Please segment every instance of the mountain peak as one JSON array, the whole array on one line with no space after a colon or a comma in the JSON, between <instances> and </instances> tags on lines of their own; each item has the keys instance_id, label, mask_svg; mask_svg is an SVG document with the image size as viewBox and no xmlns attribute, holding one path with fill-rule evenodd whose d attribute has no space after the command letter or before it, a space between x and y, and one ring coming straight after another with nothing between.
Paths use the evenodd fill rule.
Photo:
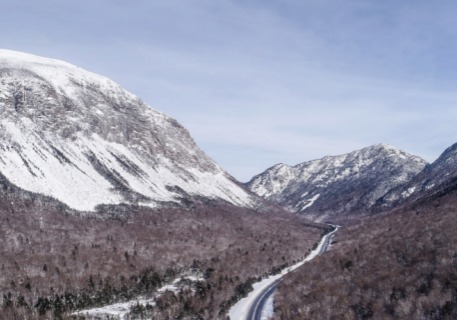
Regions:
<instances>
[{"instance_id":1,"label":"mountain peak","mask_svg":"<svg viewBox=\"0 0 457 320\"><path fill-rule=\"evenodd\" d=\"M65 62L8 50L0 50L0 148L0 173L13 184L23 189L53 197L78 210L94 210L97 205L108 204L131 203L156 207L166 203L180 203L182 199L203 199L230 203L251 208L261 200L251 195L240 186L196 145L186 129L175 120L159 111L155 110L111 80L87 71Z\"/></svg>"},{"instance_id":2,"label":"mountain peak","mask_svg":"<svg viewBox=\"0 0 457 320\"><path fill-rule=\"evenodd\" d=\"M394 187L408 182L426 166L427 162L419 157L411 155L404 151L387 144L381 143L338 156L327 156L323 158L302 163L292 167L277 165L256 176L246 184L247 188L290 211L302 214L309 218L319 221L350 212L367 210L376 203L376 201Z\"/></svg>"},{"instance_id":3,"label":"mountain peak","mask_svg":"<svg viewBox=\"0 0 457 320\"><path fill-rule=\"evenodd\" d=\"M409 154L403 150L388 144L384 143L379 143L361 149L358 151L381 151L392 152L398 154Z\"/></svg>"},{"instance_id":4,"label":"mountain peak","mask_svg":"<svg viewBox=\"0 0 457 320\"><path fill-rule=\"evenodd\" d=\"M50 81L57 87L64 89L68 86L80 83L96 83L101 86L120 87L116 83L109 79L100 75L88 71L66 62L60 60L42 57L31 54L15 51L3 49L0 49L0 64L2 68L23 69L33 72L43 77L45 80Z\"/></svg>"},{"instance_id":5,"label":"mountain peak","mask_svg":"<svg viewBox=\"0 0 457 320\"><path fill-rule=\"evenodd\" d=\"M441 154L439 158L443 158L447 157L452 154L453 156L457 151L457 143L455 143L449 147Z\"/></svg>"},{"instance_id":6,"label":"mountain peak","mask_svg":"<svg viewBox=\"0 0 457 320\"><path fill-rule=\"evenodd\" d=\"M77 67L69 63L59 60L48 58L43 57L27 53L16 51L5 49L0 49L0 60L5 60L11 63L19 64L30 64L53 65L58 65L66 67L72 67L77 68Z\"/></svg>"}]
</instances>

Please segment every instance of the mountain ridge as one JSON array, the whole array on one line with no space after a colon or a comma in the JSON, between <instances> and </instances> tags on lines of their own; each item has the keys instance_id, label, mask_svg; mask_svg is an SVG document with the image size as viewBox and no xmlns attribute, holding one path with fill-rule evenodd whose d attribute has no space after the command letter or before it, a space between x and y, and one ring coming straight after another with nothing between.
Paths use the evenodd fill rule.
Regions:
<instances>
[{"instance_id":1,"label":"mountain ridge","mask_svg":"<svg viewBox=\"0 0 457 320\"><path fill-rule=\"evenodd\" d=\"M253 177L245 186L253 192L283 207L289 211L302 214L306 217L318 221L337 216L344 215L353 211L361 211L369 209L380 198L393 188L406 183L425 168L427 162L419 157L410 154L400 149L381 143L338 156L328 156L291 166L283 164L278 164Z\"/></svg>"},{"instance_id":2,"label":"mountain ridge","mask_svg":"<svg viewBox=\"0 0 457 320\"><path fill-rule=\"evenodd\" d=\"M377 205L381 211L383 210L407 203L411 203L422 199L435 197L443 195L454 190L457 183L457 172L456 168L457 160L457 142L446 149L434 162L429 164L407 184L390 190L386 195L379 200Z\"/></svg>"},{"instance_id":3,"label":"mountain ridge","mask_svg":"<svg viewBox=\"0 0 457 320\"><path fill-rule=\"evenodd\" d=\"M245 190L197 146L187 130L172 118L152 108L111 80L84 70L65 62L8 50L0 50L0 172L12 183L25 190L54 197L75 209L83 211L93 211L98 205L128 203L156 207L169 202L180 203L183 197L218 201L251 208L266 207L265 201Z\"/></svg>"}]
</instances>

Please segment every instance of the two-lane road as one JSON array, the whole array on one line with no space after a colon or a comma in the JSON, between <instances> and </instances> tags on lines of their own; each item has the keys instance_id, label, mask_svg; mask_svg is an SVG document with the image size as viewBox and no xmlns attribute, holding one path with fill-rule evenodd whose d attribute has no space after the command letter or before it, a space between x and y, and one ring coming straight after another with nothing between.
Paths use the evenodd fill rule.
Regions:
<instances>
[{"instance_id":1,"label":"two-lane road","mask_svg":"<svg viewBox=\"0 0 457 320\"><path fill-rule=\"evenodd\" d=\"M283 280L281 279L276 281L261 292L258 297L254 301L247 317L248 320L261 320L262 312L263 309L266 303L266 302L274 292L278 283Z\"/></svg>"},{"instance_id":2,"label":"two-lane road","mask_svg":"<svg viewBox=\"0 0 457 320\"><path fill-rule=\"evenodd\" d=\"M247 315L246 320L261 320L262 314L262 310L263 310L268 299L274 292L279 282L283 280L283 278L280 278L261 291L259 295L255 299L252 304ZM318 251L317 255L320 255L326 251L327 251L330 245L332 237L336 234L338 227L335 230L326 235L322 238L319 246L316 250Z\"/></svg>"},{"instance_id":3,"label":"two-lane road","mask_svg":"<svg viewBox=\"0 0 457 320\"><path fill-rule=\"evenodd\" d=\"M331 240L335 235L336 229L334 232L330 233L326 236L325 242L319 251L318 255L320 255L328 250L329 246L330 246Z\"/></svg>"}]
</instances>

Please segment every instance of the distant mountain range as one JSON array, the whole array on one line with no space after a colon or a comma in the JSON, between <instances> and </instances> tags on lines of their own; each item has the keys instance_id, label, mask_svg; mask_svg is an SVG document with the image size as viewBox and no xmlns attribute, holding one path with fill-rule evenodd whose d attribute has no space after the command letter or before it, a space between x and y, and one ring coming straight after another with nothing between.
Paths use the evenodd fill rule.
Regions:
<instances>
[{"instance_id":1,"label":"distant mountain range","mask_svg":"<svg viewBox=\"0 0 457 320\"><path fill-rule=\"evenodd\" d=\"M154 109L109 79L89 72L65 62L7 50L0 50L0 175L11 184L24 190L52 197L79 211L94 211L100 205L135 204L155 208L186 205L190 201L225 203L255 209L266 209L271 202L292 212L320 222L345 216L380 211L438 192L444 192L455 185L456 146L449 147L433 165L418 157L386 144L378 144L340 156L330 156L292 166L278 164L255 177L243 186L222 169L197 146L185 128L172 118Z\"/></svg>"},{"instance_id":2,"label":"distant mountain range","mask_svg":"<svg viewBox=\"0 0 457 320\"><path fill-rule=\"evenodd\" d=\"M391 207L395 204L400 204L411 196L414 190L426 189L442 180L443 172L456 169L434 164L430 165L423 159L386 144L378 144L340 156L328 156L321 159L302 163L292 167L284 164L278 164L255 176L245 186L253 192L279 205L292 212L300 214L315 221L338 219L349 214L365 214L369 212ZM449 163L449 161L437 160L437 163ZM430 176L429 172L433 172L433 179L425 178Z\"/></svg>"}]
</instances>

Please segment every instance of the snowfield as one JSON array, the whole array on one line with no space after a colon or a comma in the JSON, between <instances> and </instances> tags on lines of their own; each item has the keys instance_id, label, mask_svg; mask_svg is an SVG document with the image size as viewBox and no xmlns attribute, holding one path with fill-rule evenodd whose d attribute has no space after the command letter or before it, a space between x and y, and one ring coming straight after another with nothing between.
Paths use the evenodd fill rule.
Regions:
<instances>
[{"instance_id":1,"label":"snowfield","mask_svg":"<svg viewBox=\"0 0 457 320\"><path fill-rule=\"evenodd\" d=\"M31 130L25 132L12 123L1 121L1 128L8 133L7 139L0 140L0 172L8 178L10 182L23 189L51 196L65 203L72 208L83 211L90 211L100 204L118 204L126 201L124 196L115 190L112 181L106 177L111 171L116 178L133 192L144 196L143 200L139 199L138 204L154 207L157 202L174 202L179 195L166 188L178 186L191 195L198 195L227 201L242 206L250 203L247 193L227 178L222 171L216 174L192 168L179 168L161 154L155 157L156 166L151 166L131 150L120 144L105 141L96 134L89 137L81 135L73 142L59 140L52 137L45 140L36 136ZM88 155L97 161L98 169L90 160ZM33 127L33 123L29 123L29 128Z\"/></svg>"},{"instance_id":2,"label":"snowfield","mask_svg":"<svg viewBox=\"0 0 457 320\"><path fill-rule=\"evenodd\" d=\"M172 118L154 109L109 79L92 73L65 62L8 50L0 50L0 174L4 176L13 184L25 190L53 197L73 208L82 211L94 211L98 205L126 203L155 207L167 202L180 203L181 199L209 199L250 208L255 207L261 200L249 193L211 159L195 144L188 131Z\"/></svg>"}]
</instances>

